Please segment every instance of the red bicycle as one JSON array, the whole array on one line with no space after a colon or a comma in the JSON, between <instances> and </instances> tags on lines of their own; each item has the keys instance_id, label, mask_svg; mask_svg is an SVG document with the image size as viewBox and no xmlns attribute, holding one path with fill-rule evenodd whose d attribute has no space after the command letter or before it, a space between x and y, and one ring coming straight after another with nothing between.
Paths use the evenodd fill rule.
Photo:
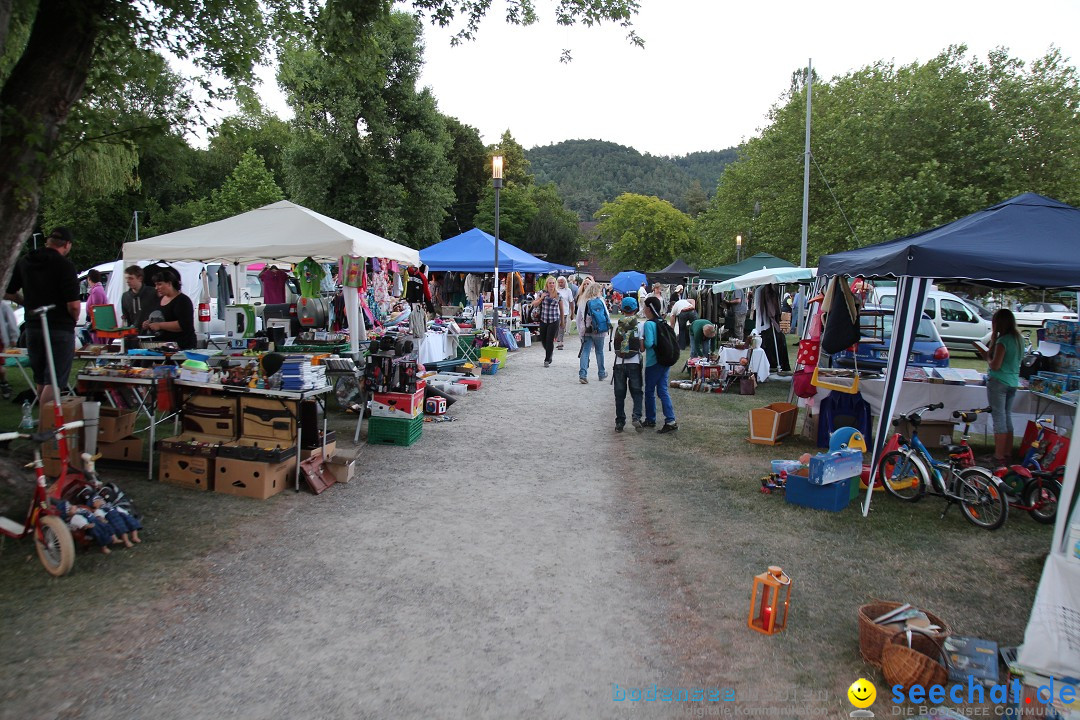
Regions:
<instances>
[{"instance_id":1,"label":"red bicycle","mask_svg":"<svg viewBox=\"0 0 1080 720\"><path fill-rule=\"evenodd\" d=\"M30 506L22 523L0 515L0 534L17 539L33 536L38 557L47 572L58 577L67 574L73 567L75 556L75 540L65 520L58 515L55 505L49 501L59 497L57 488L59 481L50 488L43 467L43 462L39 445L55 438L62 441L65 433L81 428L84 424L84 420L77 420L62 425L58 428L30 434L16 432L0 433L0 442L6 442L19 438L28 438L35 443L33 467L35 472L36 485ZM62 452L66 461L66 443Z\"/></svg>"}]
</instances>

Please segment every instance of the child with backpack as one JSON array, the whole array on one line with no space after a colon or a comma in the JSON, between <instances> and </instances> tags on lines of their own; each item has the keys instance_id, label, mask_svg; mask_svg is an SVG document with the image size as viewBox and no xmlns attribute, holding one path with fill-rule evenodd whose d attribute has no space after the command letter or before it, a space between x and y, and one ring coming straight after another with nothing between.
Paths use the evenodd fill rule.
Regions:
<instances>
[{"instance_id":1,"label":"child with backpack","mask_svg":"<svg viewBox=\"0 0 1080 720\"><path fill-rule=\"evenodd\" d=\"M616 326L613 339L616 358L613 367L613 378L616 416L615 421L615 430L619 433L623 432L626 420L625 409L625 400L628 389L633 401L632 421L634 428L640 433L644 428L641 420L643 395L641 366L642 326L637 315L638 305L636 298L628 295L621 300L620 307L622 311Z\"/></svg>"},{"instance_id":2,"label":"child with backpack","mask_svg":"<svg viewBox=\"0 0 1080 720\"><path fill-rule=\"evenodd\" d=\"M651 295L645 299L645 316L646 320L643 335L646 354L645 371L645 427L656 427L656 397L660 398L665 422L657 434L665 434L677 431L678 427L668 387L669 368L676 363L679 357L678 342L673 330L662 318L660 299Z\"/></svg>"},{"instance_id":3,"label":"child with backpack","mask_svg":"<svg viewBox=\"0 0 1080 720\"><path fill-rule=\"evenodd\" d=\"M601 297L601 286L595 282L585 285L579 298L576 321L581 339L581 347L579 353L579 383L588 384L587 378L590 361L590 348L594 348L598 370L598 379L602 382L606 377L604 358L604 348L611 322L606 305Z\"/></svg>"}]
</instances>

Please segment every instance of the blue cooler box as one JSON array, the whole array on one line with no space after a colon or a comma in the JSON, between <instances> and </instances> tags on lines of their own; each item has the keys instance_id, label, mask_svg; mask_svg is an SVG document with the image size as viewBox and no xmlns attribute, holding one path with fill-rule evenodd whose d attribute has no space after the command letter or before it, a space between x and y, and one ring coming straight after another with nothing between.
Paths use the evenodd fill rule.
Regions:
<instances>
[{"instance_id":1,"label":"blue cooler box","mask_svg":"<svg viewBox=\"0 0 1080 720\"><path fill-rule=\"evenodd\" d=\"M815 485L825 485L832 484L851 477L860 477L862 470L863 454L860 450L854 449L849 450L845 449L830 453L822 453L810 458L808 482Z\"/></svg>"},{"instance_id":2,"label":"blue cooler box","mask_svg":"<svg viewBox=\"0 0 1080 720\"><path fill-rule=\"evenodd\" d=\"M843 509L850 503L850 484L853 478L847 478L843 480L825 485L819 485L811 484L805 476L789 474L786 481L785 497L787 502L806 507L835 512Z\"/></svg>"}]
</instances>

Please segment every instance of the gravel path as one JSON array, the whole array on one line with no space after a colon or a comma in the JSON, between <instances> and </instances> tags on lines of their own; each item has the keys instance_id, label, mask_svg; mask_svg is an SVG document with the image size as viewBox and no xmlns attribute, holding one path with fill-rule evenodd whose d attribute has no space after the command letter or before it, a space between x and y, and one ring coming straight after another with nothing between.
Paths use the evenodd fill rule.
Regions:
<instances>
[{"instance_id":1,"label":"gravel path","mask_svg":"<svg viewBox=\"0 0 1080 720\"><path fill-rule=\"evenodd\" d=\"M632 431L614 436L611 385L597 382L594 368L588 386L577 384L574 337L546 368L538 345L511 355L507 368L450 410L459 421L426 425L422 441L410 448L361 446L362 478L316 498L306 494L278 496L279 522L256 527L244 542L215 555L209 577L146 628L157 641L133 651L126 672L95 688L72 688L75 701L57 715L74 718L245 718L526 717L551 718L657 716L663 706L612 702L613 686L671 684L677 675L663 641L668 604L637 524L637 511L627 499L619 444L643 441Z\"/></svg>"}]
</instances>

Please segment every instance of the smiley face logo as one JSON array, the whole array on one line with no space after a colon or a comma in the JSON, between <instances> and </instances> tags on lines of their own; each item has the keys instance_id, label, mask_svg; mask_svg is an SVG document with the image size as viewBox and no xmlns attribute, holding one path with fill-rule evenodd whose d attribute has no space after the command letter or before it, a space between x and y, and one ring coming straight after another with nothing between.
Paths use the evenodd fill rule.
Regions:
<instances>
[{"instance_id":1,"label":"smiley face logo","mask_svg":"<svg viewBox=\"0 0 1080 720\"><path fill-rule=\"evenodd\" d=\"M848 688L848 698L852 705L857 708L864 709L872 705L876 698L876 688L872 683L863 678L860 678Z\"/></svg>"}]
</instances>

